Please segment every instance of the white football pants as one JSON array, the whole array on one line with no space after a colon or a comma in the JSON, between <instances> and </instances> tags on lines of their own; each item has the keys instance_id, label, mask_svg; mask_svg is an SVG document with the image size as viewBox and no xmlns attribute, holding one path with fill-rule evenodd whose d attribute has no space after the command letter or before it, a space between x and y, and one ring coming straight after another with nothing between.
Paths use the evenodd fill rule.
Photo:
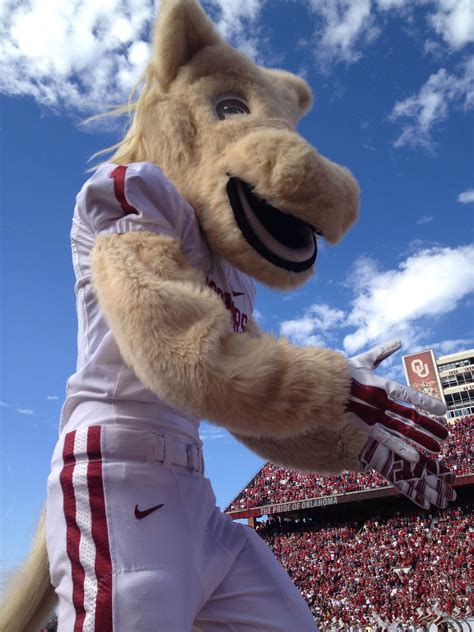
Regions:
<instances>
[{"instance_id":1,"label":"white football pants","mask_svg":"<svg viewBox=\"0 0 474 632\"><path fill-rule=\"evenodd\" d=\"M306 604L289 577L267 546L251 528L234 522L217 508L209 480L202 475L202 458L199 446L187 445L175 436L163 436L154 431L112 426L91 426L68 433L60 439L54 452L48 490L46 533L51 576L59 601L59 632L314 632L317 628Z\"/></svg>"}]
</instances>

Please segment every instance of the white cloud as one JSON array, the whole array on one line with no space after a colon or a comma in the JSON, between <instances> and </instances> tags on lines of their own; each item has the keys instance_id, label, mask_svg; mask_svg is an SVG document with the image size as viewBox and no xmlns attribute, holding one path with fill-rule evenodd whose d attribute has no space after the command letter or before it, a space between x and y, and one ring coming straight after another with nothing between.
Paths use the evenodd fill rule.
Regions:
<instances>
[{"instance_id":1,"label":"white cloud","mask_svg":"<svg viewBox=\"0 0 474 632\"><path fill-rule=\"evenodd\" d=\"M211 0L212 4L219 10L219 15L217 21L217 27L222 36L228 40L232 40L236 46L240 48L245 52L255 58L259 58L258 42L259 44L259 27L258 20L266 0Z\"/></svg>"},{"instance_id":2,"label":"white cloud","mask_svg":"<svg viewBox=\"0 0 474 632\"><path fill-rule=\"evenodd\" d=\"M422 250L406 259L397 269L382 271L371 260L360 260L356 266L352 275L357 295L352 304L351 312L347 320L348 324L355 327L356 331L346 336L344 340L344 347L349 353L353 353L372 343L385 339L399 337L410 346L428 334L417 322L424 317L435 317L453 311L463 298L474 291L474 245L454 248L434 248Z\"/></svg>"},{"instance_id":3,"label":"white cloud","mask_svg":"<svg viewBox=\"0 0 474 632\"><path fill-rule=\"evenodd\" d=\"M353 62L358 60L361 55L360 49L375 39L379 33L379 28L375 25L375 21L371 11L371 0L308 0L310 8L317 16L319 25L314 36L314 41L316 45L316 54L320 62L326 64L331 61L340 61Z\"/></svg>"},{"instance_id":4,"label":"white cloud","mask_svg":"<svg viewBox=\"0 0 474 632\"><path fill-rule=\"evenodd\" d=\"M107 107L125 102L143 71L149 56L150 48L148 40L159 0L50 0L4 0L0 5L0 93L19 96L30 96L43 105L55 109L65 108L85 113L97 113ZM251 53L256 53L258 37L257 20L264 0L211 0L206 4L219 10L219 30Z\"/></svg>"},{"instance_id":5,"label":"white cloud","mask_svg":"<svg viewBox=\"0 0 474 632\"><path fill-rule=\"evenodd\" d=\"M280 326L280 333L298 345L305 346L325 347L328 346L324 337L316 333L316 326L313 320L309 317L304 317L293 320L283 321Z\"/></svg>"},{"instance_id":6,"label":"white cloud","mask_svg":"<svg viewBox=\"0 0 474 632\"><path fill-rule=\"evenodd\" d=\"M470 338L463 338L461 339L447 340L440 342L435 342L428 345L427 344L427 348L431 348L435 351L437 356L447 355L461 351L471 348L474 343L474 339Z\"/></svg>"},{"instance_id":7,"label":"white cloud","mask_svg":"<svg viewBox=\"0 0 474 632\"><path fill-rule=\"evenodd\" d=\"M33 409L17 408L16 407L16 411L21 414L32 416L36 415L36 413Z\"/></svg>"},{"instance_id":8,"label":"white cloud","mask_svg":"<svg viewBox=\"0 0 474 632\"><path fill-rule=\"evenodd\" d=\"M225 429L215 426L211 425L205 422L200 425L199 432L200 439L204 442L211 441L228 438L230 437L229 433Z\"/></svg>"},{"instance_id":9,"label":"white cloud","mask_svg":"<svg viewBox=\"0 0 474 632\"><path fill-rule=\"evenodd\" d=\"M18 407L14 405L8 404L7 402L1 401L0 402L0 407L11 408L15 408L16 412L20 414L31 416L35 416L37 412L33 409L29 408Z\"/></svg>"},{"instance_id":10,"label":"white cloud","mask_svg":"<svg viewBox=\"0 0 474 632\"><path fill-rule=\"evenodd\" d=\"M377 5L379 9L384 10L401 9L409 4L410 0L377 0Z\"/></svg>"},{"instance_id":11,"label":"white cloud","mask_svg":"<svg viewBox=\"0 0 474 632\"><path fill-rule=\"evenodd\" d=\"M303 316L297 319L284 321L280 324L280 334L290 339L296 344L304 346L327 346L330 339L331 339L330 330L343 325L346 317L343 311L339 309L331 307L325 304L314 304L305 310Z\"/></svg>"},{"instance_id":12,"label":"white cloud","mask_svg":"<svg viewBox=\"0 0 474 632\"><path fill-rule=\"evenodd\" d=\"M459 49L474 41L474 4L472 0L436 0L435 4L436 6L435 10L429 17L429 22L434 29L452 49Z\"/></svg>"},{"instance_id":13,"label":"white cloud","mask_svg":"<svg viewBox=\"0 0 474 632\"><path fill-rule=\"evenodd\" d=\"M456 309L461 301L474 291L474 245L445 248L436 247L420 249L408 257L395 269L383 270L372 259L359 259L353 268L348 285L353 288L354 298L345 310L325 305L313 305L306 309L300 317L282 322L280 326L280 333L296 344L324 347L343 346L344 352L351 356L366 348L387 340L398 338L402 340L404 353L410 352L421 346L430 346L444 353L466 347L471 342L467 339L449 340L439 343L428 345L429 340L433 335L429 326L430 320L435 326L435 319ZM385 370L399 371L397 363L393 358L385 363ZM344 330L351 328L352 332L344 336Z\"/></svg>"},{"instance_id":14,"label":"white cloud","mask_svg":"<svg viewBox=\"0 0 474 632\"><path fill-rule=\"evenodd\" d=\"M431 216L422 216L417 222L417 224L422 225L430 223L433 221L433 217Z\"/></svg>"},{"instance_id":15,"label":"white cloud","mask_svg":"<svg viewBox=\"0 0 474 632\"><path fill-rule=\"evenodd\" d=\"M343 311L339 309L335 309L325 304L314 305L308 309L308 314L312 319L320 330L326 331L343 322L345 316Z\"/></svg>"},{"instance_id":16,"label":"white cloud","mask_svg":"<svg viewBox=\"0 0 474 632\"><path fill-rule=\"evenodd\" d=\"M401 147L406 145L414 147L421 146L430 150L433 148L432 131L435 126L447 118L450 108L460 107L466 110L474 108L474 55L462 66L462 72L458 75L448 73L444 67L429 77L428 81L423 85L417 94L396 103L390 115L391 121L405 120L402 129L402 133L394 143L395 147Z\"/></svg>"},{"instance_id":17,"label":"white cloud","mask_svg":"<svg viewBox=\"0 0 474 632\"><path fill-rule=\"evenodd\" d=\"M51 400L57 400L59 399L58 396L54 395L48 395L47 398L47 400L53 401Z\"/></svg>"},{"instance_id":18,"label":"white cloud","mask_svg":"<svg viewBox=\"0 0 474 632\"><path fill-rule=\"evenodd\" d=\"M445 53L445 47L439 41L435 41L431 39L426 39L423 45L423 52L425 55L429 55L433 57L433 59L438 61L442 61Z\"/></svg>"},{"instance_id":19,"label":"white cloud","mask_svg":"<svg viewBox=\"0 0 474 632\"><path fill-rule=\"evenodd\" d=\"M262 324L265 320L265 318L262 312L256 308L255 308L252 315L258 324Z\"/></svg>"},{"instance_id":20,"label":"white cloud","mask_svg":"<svg viewBox=\"0 0 474 632\"><path fill-rule=\"evenodd\" d=\"M459 194L457 198L457 201L464 204L469 203L473 203L474 201L474 189L469 189Z\"/></svg>"},{"instance_id":21,"label":"white cloud","mask_svg":"<svg viewBox=\"0 0 474 632\"><path fill-rule=\"evenodd\" d=\"M98 113L110 106L125 102L145 67L150 49L148 40L159 0L47 0L4 0L0 4L0 93L19 96L30 96L43 105L56 110L70 110L84 114ZM415 17L413 0L303 0L315 23L312 41L316 58L326 69L333 61L356 62L364 51L383 31L390 20L402 21ZM431 133L435 125L445 119L453 107L471 108L474 103L474 62L471 58L460 75L452 74L443 69L432 75L420 91L395 105L391 118L403 124L402 131L395 144L399 147L406 145L432 147ZM426 47L458 51L474 40L474 6L471 0L423 0L421 18L430 28ZM204 5L210 12L222 35L262 62L262 11L268 0L205 0Z\"/></svg>"},{"instance_id":22,"label":"white cloud","mask_svg":"<svg viewBox=\"0 0 474 632\"><path fill-rule=\"evenodd\" d=\"M417 3L412 0L305 0L310 9L316 16L317 23L313 39L316 58L323 67L327 69L330 63L340 61L351 63L358 61L362 56L364 50L383 32L390 20L398 20L398 27L413 26L417 20L422 20L421 27L427 38L424 45L424 51L440 55L446 51L446 45L452 51L459 51L474 40L474 3L470 0L421 0ZM435 41L431 38L437 36L442 39ZM412 33L418 32L411 28Z\"/></svg>"},{"instance_id":23,"label":"white cloud","mask_svg":"<svg viewBox=\"0 0 474 632\"><path fill-rule=\"evenodd\" d=\"M29 95L44 105L55 108L64 106L86 112L98 111L107 105L116 104L123 101L143 70L148 54L148 46L143 39L149 29L154 10L153 0L103 0L99 3L92 0L29 0L31 1L7 2L0 22L0 91L12 95Z\"/></svg>"}]
</instances>

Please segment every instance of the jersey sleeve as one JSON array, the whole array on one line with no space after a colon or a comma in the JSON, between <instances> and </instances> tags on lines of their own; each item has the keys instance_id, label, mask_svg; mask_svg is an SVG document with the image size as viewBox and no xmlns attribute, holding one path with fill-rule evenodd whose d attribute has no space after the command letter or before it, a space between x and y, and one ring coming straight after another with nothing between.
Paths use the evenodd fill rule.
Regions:
<instances>
[{"instance_id":1,"label":"jersey sleeve","mask_svg":"<svg viewBox=\"0 0 474 632\"><path fill-rule=\"evenodd\" d=\"M77 197L76 212L79 219L95 236L107 234L118 234L133 231L149 231L169 236L180 240L183 252L191 265L199 265L203 247L199 226L193 209L183 198L157 165L150 163L135 163L128 165L117 165L109 163L101 166L85 184Z\"/></svg>"}]
</instances>

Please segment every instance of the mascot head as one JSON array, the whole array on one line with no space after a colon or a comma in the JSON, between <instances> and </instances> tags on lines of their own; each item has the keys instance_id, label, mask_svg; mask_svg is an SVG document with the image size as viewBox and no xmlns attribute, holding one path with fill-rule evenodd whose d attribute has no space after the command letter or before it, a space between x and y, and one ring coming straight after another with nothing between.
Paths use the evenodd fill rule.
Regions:
<instances>
[{"instance_id":1,"label":"mascot head","mask_svg":"<svg viewBox=\"0 0 474 632\"><path fill-rule=\"evenodd\" d=\"M156 24L152 57L146 70L143 88L134 106L133 123L112 159L116 163L151 161L159 165L181 194L195 210L201 227L212 249L236 267L269 286L283 289L299 286L313 273L318 241L321 236L333 244L338 241L356 219L358 208L358 187L350 172L319 155L294 129L298 121L311 105L311 92L305 81L289 72L261 67L223 40L196 0L164 0Z\"/></svg>"}]
</instances>

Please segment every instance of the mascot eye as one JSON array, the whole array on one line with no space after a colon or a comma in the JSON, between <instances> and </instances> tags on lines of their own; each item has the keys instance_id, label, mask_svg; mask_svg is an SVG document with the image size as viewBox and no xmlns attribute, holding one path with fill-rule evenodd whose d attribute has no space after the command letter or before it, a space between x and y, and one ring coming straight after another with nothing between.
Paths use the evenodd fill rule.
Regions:
<instances>
[{"instance_id":1,"label":"mascot eye","mask_svg":"<svg viewBox=\"0 0 474 632\"><path fill-rule=\"evenodd\" d=\"M231 97L226 97L221 99L216 103L215 108L216 113L219 119L223 120L235 115L250 114L250 110L246 103L239 98Z\"/></svg>"}]
</instances>

